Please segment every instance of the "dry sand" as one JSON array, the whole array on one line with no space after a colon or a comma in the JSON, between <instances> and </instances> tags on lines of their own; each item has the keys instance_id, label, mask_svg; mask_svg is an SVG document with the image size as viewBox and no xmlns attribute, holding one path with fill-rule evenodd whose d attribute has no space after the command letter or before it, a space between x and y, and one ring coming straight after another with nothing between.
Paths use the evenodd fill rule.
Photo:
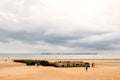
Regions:
<instances>
[{"instance_id":1,"label":"dry sand","mask_svg":"<svg viewBox=\"0 0 120 80\"><path fill-rule=\"evenodd\" d=\"M120 80L120 60L80 60L83 61L91 62L89 63L95 62L95 68L88 68L90 69L86 72L85 68L84 67L80 68L82 67L70 68L60 68L50 67L38 66L40 67L32 66L26 66L25 64L10 62L10 61L8 62L0 61L0 80Z\"/></svg>"}]
</instances>

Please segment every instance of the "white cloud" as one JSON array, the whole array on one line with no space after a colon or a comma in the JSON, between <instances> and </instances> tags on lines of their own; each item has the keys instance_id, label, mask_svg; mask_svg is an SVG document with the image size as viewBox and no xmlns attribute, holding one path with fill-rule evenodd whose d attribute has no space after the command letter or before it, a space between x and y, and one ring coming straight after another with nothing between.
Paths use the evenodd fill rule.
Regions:
<instances>
[{"instance_id":1,"label":"white cloud","mask_svg":"<svg viewBox=\"0 0 120 80\"><path fill-rule=\"evenodd\" d=\"M120 19L119 15L120 11L118 10L119 8L120 7L118 4L119 2L115 0L114 1L110 0L111 1L103 0L68 0L49 0L40 0L42 1L36 0L37 1L29 0L31 1L25 0L20 0L22 1L17 0L15 1L11 0L11 1L3 3L0 4L4 4L1 8L1 12L7 15L0 15L4 17L8 16L8 20L4 20L7 21L14 21L11 19L13 19L17 22L14 22L14 24L7 23L11 25L5 27L11 27L14 29L22 29L26 30L29 28L33 29L33 27L34 25L34 28L38 28L42 27L53 28L58 31L67 32L71 32L78 30L94 30L101 31L108 30L109 32L108 27L111 31L113 29L114 24L118 24ZM4 6L5 10L4 12L3 8ZM112 28L111 26L110 23L111 24L113 24ZM11 15L14 17L9 17ZM63 29L66 27L68 29ZM113 11L111 11L111 7ZM21 6L23 7L18 7ZM117 7L118 9L116 9Z\"/></svg>"},{"instance_id":2,"label":"white cloud","mask_svg":"<svg viewBox=\"0 0 120 80\"><path fill-rule=\"evenodd\" d=\"M96 43L106 41L110 41L119 40L120 35L119 31L120 31L119 27L120 25L120 0L0 0L0 29L3 29L16 32L23 31L34 33L39 37L38 35L40 34L44 35L44 39L42 39L45 45L46 46L42 45L43 48L41 49L46 50L45 48L48 48L50 52L51 51L67 51L71 50L71 47L67 46L66 45L66 44L71 43L86 43L84 44L91 43ZM51 36L49 35L59 36L54 38L56 39L59 37L61 37L60 41L64 40L61 36L64 36L64 38L68 36L74 36L68 40L67 38L66 43L59 45L61 44L56 45L52 43L47 43L48 38L45 38L45 36ZM24 46L24 40L20 39L20 43L18 42L2 43L2 44L4 48L10 45L15 44L17 45L16 48L19 46ZM25 44L25 47L22 48L27 49L36 50L38 49L31 47L31 44ZM90 48L86 47L79 46L79 49L83 48L88 49ZM45 33L38 33L38 31L42 31ZM77 49L73 49L72 51L79 50ZM0 34L0 35L4 36L6 34ZM118 46L117 47L118 50L120 47ZM36 46L39 46L42 44L38 45ZM115 47L115 43L114 46L111 47ZM55 41L54 39L51 40ZM37 38L35 37L34 37L32 38ZM21 35L17 36L18 37ZM18 50L20 49L19 47Z\"/></svg>"},{"instance_id":3,"label":"white cloud","mask_svg":"<svg viewBox=\"0 0 120 80\"><path fill-rule=\"evenodd\" d=\"M4 53L16 53L14 52L21 53L31 52L29 53L33 52L37 52L37 51L32 45L24 43L20 41L15 40L15 41L4 43L0 43L0 52L2 53L6 52Z\"/></svg>"}]
</instances>

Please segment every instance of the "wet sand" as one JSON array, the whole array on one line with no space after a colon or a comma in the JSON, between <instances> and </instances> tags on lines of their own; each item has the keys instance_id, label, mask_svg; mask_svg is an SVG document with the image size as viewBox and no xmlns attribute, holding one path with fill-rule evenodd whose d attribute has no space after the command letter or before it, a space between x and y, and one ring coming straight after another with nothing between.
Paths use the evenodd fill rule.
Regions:
<instances>
[{"instance_id":1,"label":"wet sand","mask_svg":"<svg viewBox=\"0 0 120 80\"><path fill-rule=\"evenodd\" d=\"M38 66L40 67L34 66L27 66L24 64L11 62L11 61L6 62L4 61L0 61L0 80L119 80L120 78L120 60L80 60L83 61L90 62L90 63L94 62L95 63L95 67L93 68L89 68L87 72L84 67L65 68L58 68L52 67Z\"/></svg>"}]
</instances>

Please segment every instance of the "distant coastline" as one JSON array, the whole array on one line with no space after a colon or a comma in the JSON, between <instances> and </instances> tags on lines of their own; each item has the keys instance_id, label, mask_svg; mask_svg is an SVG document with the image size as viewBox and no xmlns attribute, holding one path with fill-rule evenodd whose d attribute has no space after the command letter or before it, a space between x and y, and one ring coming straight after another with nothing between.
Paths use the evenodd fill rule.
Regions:
<instances>
[{"instance_id":1,"label":"distant coastline","mask_svg":"<svg viewBox=\"0 0 120 80\"><path fill-rule=\"evenodd\" d=\"M25 59L23 58L28 59L120 59L120 54L114 55L103 54L95 53L0 53L0 59L4 59L10 57L8 58L15 59Z\"/></svg>"}]
</instances>

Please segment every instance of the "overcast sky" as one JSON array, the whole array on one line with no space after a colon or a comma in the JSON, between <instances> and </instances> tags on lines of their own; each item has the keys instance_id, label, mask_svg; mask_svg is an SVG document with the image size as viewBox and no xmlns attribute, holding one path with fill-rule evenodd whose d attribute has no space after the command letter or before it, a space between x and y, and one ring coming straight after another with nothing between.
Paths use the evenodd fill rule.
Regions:
<instances>
[{"instance_id":1,"label":"overcast sky","mask_svg":"<svg viewBox=\"0 0 120 80\"><path fill-rule=\"evenodd\" d=\"M120 53L120 0L0 0L0 52L31 52L83 52L87 52L116 53Z\"/></svg>"}]
</instances>

